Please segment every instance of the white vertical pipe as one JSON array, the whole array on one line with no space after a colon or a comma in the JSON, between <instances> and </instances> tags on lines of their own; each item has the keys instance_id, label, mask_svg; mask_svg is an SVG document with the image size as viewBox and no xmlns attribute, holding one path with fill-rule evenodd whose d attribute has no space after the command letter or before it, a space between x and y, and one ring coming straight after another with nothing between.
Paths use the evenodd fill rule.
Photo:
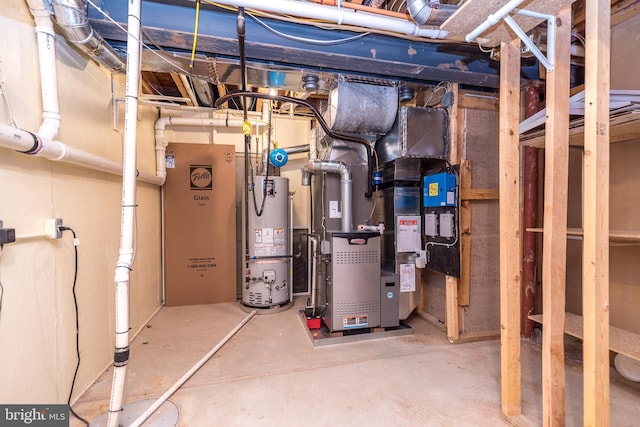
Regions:
<instances>
[{"instance_id":1,"label":"white vertical pipe","mask_svg":"<svg viewBox=\"0 0 640 427\"><path fill-rule=\"evenodd\" d=\"M52 21L49 13L41 0L27 0L27 4L34 19L39 58L40 78L42 103L43 113L42 111L43 120L39 130L38 135L45 139L52 139L57 136L60 126L60 121L56 67L55 34Z\"/></svg>"},{"instance_id":2,"label":"white vertical pipe","mask_svg":"<svg viewBox=\"0 0 640 427\"><path fill-rule=\"evenodd\" d=\"M348 232L352 231L352 218L353 214L352 209L352 181L349 166L342 162L338 161L309 160L308 165L309 170L324 171L334 173L339 173L341 176L341 195L343 210L342 208L341 231L344 232Z\"/></svg>"},{"instance_id":3,"label":"white vertical pipe","mask_svg":"<svg viewBox=\"0 0 640 427\"><path fill-rule=\"evenodd\" d=\"M136 419L131 423L129 427L138 427L145 421L172 395L190 378L223 346L257 313L256 310L253 310L228 334L213 348L204 356L171 387L146 410Z\"/></svg>"},{"instance_id":4,"label":"white vertical pipe","mask_svg":"<svg viewBox=\"0 0 640 427\"><path fill-rule=\"evenodd\" d=\"M116 331L114 359L114 369L111 398L107 423L109 427L117 427L123 401L126 378L126 368L129 357L129 290L130 272L133 260L133 238L136 198L136 151L138 91L140 75L140 22L141 0L129 0L128 13L127 60L125 111L122 200L121 227L121 236L119 256L115 271L116 301Z\"/></svg>"}]
</instances>

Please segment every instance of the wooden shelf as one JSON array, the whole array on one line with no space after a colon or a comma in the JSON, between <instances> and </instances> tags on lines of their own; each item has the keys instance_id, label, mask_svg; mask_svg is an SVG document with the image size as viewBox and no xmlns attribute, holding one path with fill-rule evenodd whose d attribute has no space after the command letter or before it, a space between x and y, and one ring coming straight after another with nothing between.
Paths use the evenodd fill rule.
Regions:
<instances>
[{"instance_id":1,"label":"wooden shelf","mask_svg":"<svg viewBox=\"0 0 640 427\"><path fill-rule=\"evenodd\" d=\"M640 242L640 232L614 230L610 230L609 236L610 242L619 243L631 243ZM567 231L567 237L577 237L581 238L583 235L583 230L575 228L568 228ZM526 231L539 233L543 233L543 228L527 228Z\"/></svg>"},{"instance_id":2,"label":"wooden shelf","mask_svg":"<svg viewBox=\"0 0 640 427\"><path fill-rule=\"evenodd\" d=\"M640 138L640 111L628 111L610 117L610 133L609 137L610 143L617 143ZM584 118L570 122L569 137L569 144L573 146L580 146L584 145ZM522 145L540 148L544 148L545 142L545 130L534 131L530 133L521 135L520 141Z\"/></svg>"},{"instance_id":3,"label":"wooden shelf","mask_svg":"<svg viewBox=\"0 0 640 427\"><path fill-rule=\"evenodd\" d=\"M640 335L620 328L609 326L609 346L610 350L640 361ZM583 317L572 313L566 313L565 329L565 333L583 340ZM542 324L543 314L528 316L531 321Z\"/></svg>"}]
</instances>

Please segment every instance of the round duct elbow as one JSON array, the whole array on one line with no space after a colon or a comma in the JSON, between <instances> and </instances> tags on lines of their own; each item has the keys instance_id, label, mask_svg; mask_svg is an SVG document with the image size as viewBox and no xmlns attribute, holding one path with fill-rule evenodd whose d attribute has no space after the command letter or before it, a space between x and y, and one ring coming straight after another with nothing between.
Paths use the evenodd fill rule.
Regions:
<instances>
[{"instance_id":1,"label":"round duct elbow","mask_svg":"<svg viewBox=\"0 0 640 427\"><path fill-rule=\"evenodd\" d=\"M414 21L420 25L431 25L438 26L445 22L457 9L457 6L453 5L445 5L435 1L423 0L407 0L407 10Z\"/></svg>"}]
</instances>

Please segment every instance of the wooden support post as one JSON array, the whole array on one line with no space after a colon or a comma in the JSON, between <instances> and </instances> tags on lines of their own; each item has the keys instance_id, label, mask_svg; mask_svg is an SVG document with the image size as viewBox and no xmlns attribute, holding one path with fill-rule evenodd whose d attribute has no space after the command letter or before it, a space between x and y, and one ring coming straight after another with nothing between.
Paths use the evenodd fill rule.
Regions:
<instances>
[{"instance_id":1,"label":"wooden support post","mask_svg":"<svg viewBox=\"0 0 640 427\"><path fill-rule=\"evenodd\" d=\"M545 178L544 211L543 260L542 266L543 304L542 392L543 398L543 426L564 426L565 414L565 376L564 343L566 290L566 253L569 135L569 100L571 17L571 8L567 7L556 15L556 31L554 69L547 74L547 112L545 148Z\"/></svg>"},{"instance_id":2,"label":"wooden support post","mask_svg":"<svg viewBox=\"0 0 640 427\"><path fill-rule=\"evenodd\" d=\"M460 325L458 294L458 278L446 275L445 280L445 302L447 334L448 340L452 342L459 339ZM459 153L460 143L458 136L458 103L459 93L458 86L456 83L453 88L454 98L454 103L451 108L450 125L450 139L449 162L452 164L458 164L460 157Z\"/></svg>"},{"instance_id":3,"label":"wooden support post","mask_svg":"<svg viewBox=\"0 0 640 427\"><path fill-rule=\"evenodd\" d=\"M609 357L609 173L609 103L610 79L610 2L606 0L586 0L585 121L583 215L584 238L583 245L583 308L584 330L583 352L584 364L584 425L603 427L610 426L609 394L610 390Z\"/></svg>"},{"instance_id":4,"label":"wooden support post","mask_svg":"<svg viewBox=\"0 0 640 427\"><path fill-rule=\"evenodd\" d=\"M508 43L501 43L500 79L499 160L500 218L500 314L501 344L501 403L502 413L508 417L521 415L520 311L521 267L520 250L521 227L518 213L520 208L519 133L520 93L520 41L516 39Z\"/></svg>"},{"instance_id":5,"label":"wooden support post","mask_svg":"<svg viewBox=\"0 0 640 427\"><path fill-rule=\"evenodd\" d=\"M467 159L462 159L460 167L460 190L461 194L460 199L460 254L461 260L460 273L460 277L458 285L458 302L460 306L469 306L470 302L470 280L471 258L471 202L469 196L472 192L471 187L471 162Z\"/></svg>"}]
</instances>

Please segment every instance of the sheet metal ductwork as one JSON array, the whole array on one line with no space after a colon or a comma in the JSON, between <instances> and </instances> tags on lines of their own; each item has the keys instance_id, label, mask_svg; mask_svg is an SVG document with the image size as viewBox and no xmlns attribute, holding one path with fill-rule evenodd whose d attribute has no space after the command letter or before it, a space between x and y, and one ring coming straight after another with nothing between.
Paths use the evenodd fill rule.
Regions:
<instances>
[{"instance_id":1,"label":"sheet metal ductwork","mask_svg":"<svg viewBox=\"0 0 640 427\"><path fill-rule=\"evenodd\" d=\"M95 33L89 23L85 7L82 0L53 0L51 4L53 9L55 19L62 29L67 40L77 46L97 62L113 72L120 73L124 73L126 69L126 65L120 55L104 41L102 37Z\"/></svg>"},{"instance_id":2,"label":"sheet metal ductwork","mask_svg":"<svg viewBox=\"0 0 640 427\"><path fill-rule=\"evenodd\" d=\"M436 1L422 0L407 0L407 10L414 21L421 25L431 25L438 26L443 23L457 10L458 6L442 4Z\"/></svg>"},{"instance_id":3,"label":"sheet metal ductwork","mask_svg":"<svg viewBox=\"0 0 640 427\"><path fill-rule=\"evenodd\" d=\"M329 97L328 120L331 129L339 132L373 134L385 134L393 125L398 107L398 88L394 86L375 85L343 81L338 81L337 86L330 91Z\"/></svg>"}]
</instances>

